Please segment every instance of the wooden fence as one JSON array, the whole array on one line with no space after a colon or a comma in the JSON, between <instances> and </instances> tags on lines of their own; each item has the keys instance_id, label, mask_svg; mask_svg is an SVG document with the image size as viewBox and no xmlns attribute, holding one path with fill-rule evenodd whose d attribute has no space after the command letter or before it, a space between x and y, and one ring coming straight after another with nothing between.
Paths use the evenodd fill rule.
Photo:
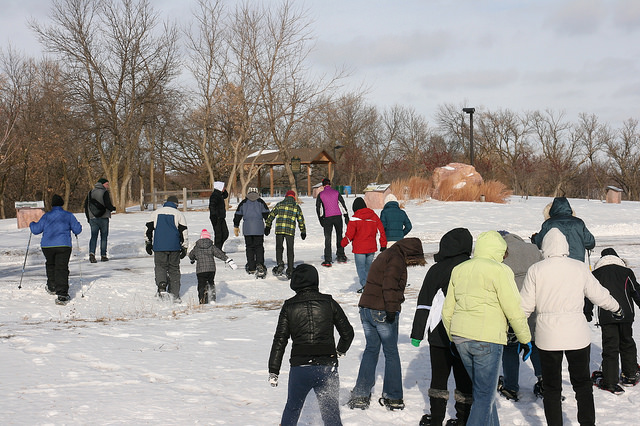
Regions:
<instances>
[{"instance_id":1,"label":"wooden fence","mask_svg":"<svg viewBox=\"0 0 640 426\"><path fill-rule=\"evenodd\" d=\"M162 205L170 195L175 195L182 204L182 210L186 213L190 200L192 206L194 200L206 200L206 203L202 204L208 207L208 201L213 189L199 189L189 190L186 188L182 188L182 190L164 191L154 191L147 193L142 189L140 192L140 210L144 211L148 209L155 210L159 204L161 207Z\"/></svg>"}]
</instances>

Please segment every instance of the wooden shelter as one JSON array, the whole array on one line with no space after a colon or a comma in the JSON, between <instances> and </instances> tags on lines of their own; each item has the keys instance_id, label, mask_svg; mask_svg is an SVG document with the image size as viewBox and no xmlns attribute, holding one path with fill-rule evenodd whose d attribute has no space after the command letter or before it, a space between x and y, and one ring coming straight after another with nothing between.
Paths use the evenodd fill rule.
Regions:
<instances>
[{"instance_id":1,"label":"wooden shelter","mask_svg":"<svg viewBox=\"0 0 640 426\"><path fill-rule=\"evenodd\" d=\"M307 194L312 194L311 175L311 165L322 164L326 164L328 168L327 172L329 177L333 175L333 166L336 162L333 157L324 150L316 148L299 148L297 149L291 149L289 152L290 159L299 158L301 166L306 166L307 188ZM252 154L242 163L247 166L252 164L258 167L269 167L270 189L270 196L274 196L274 184L273 169L277 166L284 166L284 161L279 151L268 151L258 155L257 153ZM258 173L258 187L262 187L260 175Z\"/></svg>"}]
</instances>

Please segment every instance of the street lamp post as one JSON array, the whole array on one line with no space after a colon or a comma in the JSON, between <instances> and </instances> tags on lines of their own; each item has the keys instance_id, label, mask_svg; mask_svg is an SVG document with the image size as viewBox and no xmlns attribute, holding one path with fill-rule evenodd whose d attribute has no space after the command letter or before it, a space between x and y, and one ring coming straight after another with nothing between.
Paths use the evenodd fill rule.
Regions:
<instances>
[{"instance_id":1,"label":"street lamp post","mask_svg":"<svg viewBox=\"0 0 640 426\"><path fill-rule=\"evenodd\" d=\"M475 108L474 108L466 107L468 108L463 108L463 112L469 114L470 116L470 163L473 167L474 163L474 150L473 129L473 115L475 111Z\"/></svg>"}]
</instances>

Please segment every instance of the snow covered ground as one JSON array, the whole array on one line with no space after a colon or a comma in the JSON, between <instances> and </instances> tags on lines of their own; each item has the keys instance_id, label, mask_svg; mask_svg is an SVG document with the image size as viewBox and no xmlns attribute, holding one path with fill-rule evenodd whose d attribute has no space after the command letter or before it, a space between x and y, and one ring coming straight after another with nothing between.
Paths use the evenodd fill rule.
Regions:
<instances>
[{"instance_id":1,"label":"snow covered ground","mask_svg":"<svg viewBox=\"0 0 640 426\"><path fill-rule=\"evenodd\" d=\"M286 282L272 276L270 270L275 264L275 236L265 237L266 261L269 273L265 280L257 280L244 272L244 239L231 236L224 249L239 265L238 270L225 269L221 261L216 277L218 297L216 305L198 306L195 267L182 260L182 304L173 304L154 298L153 259L144 251L143 234L149 212L133 212L112 217L109 240L109 262L88 263L89 226L81 213L77 215L84 228L71 259L70 293L73 299L67 306L57 306L45 290L44 258L39 248L40 236L32 237L21 289L18 288L30 230L16 228L16 219L0 220L0 424L176 424L277 425L287 397L288 355L283 363L279 388L269 387L267 361L280 305L293 294ZM416 425L428 408L427 390L431 379L428 346L411 347L409 336L418 292L442 235L452 227L468 227L475 237L483 231L505 229L526 238L540 229L543 208L551 199L514 197L506 204L430 201L405 203L414 228L410 235L423 240L428 266L410 269L407 296L400 318L400 349L406 410L389 412L374 402L368 411L341 409L344 425ZM357 333L347 357L340 359L341 402L345 403L356 378L364 340L358 313L357 275L348 246L349 263L322 268L323 237L311 197L301 199L308 228L306 241L296 239L296 262L309 262L319 269L321 292L330 293L343 306ZM640 277L640 203L624 202L618 205L570 199L573 208L596 237L597 246L590 260L593 264L604 247L613 246ZM521 367L521 399L517 404L498 397L498 409L502 425L545 425L541 400L536 400L531 391L535 381L529 362ZM636 419L633 409L640 401L640 385L619 396L595 389L596 412L599 424L628 425ZM187 212L190 240L193 245L203 228L211 229L206 210ZM563 406L566 424L576 425L576 405L565 368ZM301 426L322 424L314 396L308 398L300 420ZM600 367L600 331L593 326L592 369ZM381 373L371 401L381 394ZM455 415L451 396L448 414ZM227 222L232 227L233 212L228 213ZM350 207L354 197L345 199ZM272 204L281 199L265 199Z\"/></svg>"}]
</instances>

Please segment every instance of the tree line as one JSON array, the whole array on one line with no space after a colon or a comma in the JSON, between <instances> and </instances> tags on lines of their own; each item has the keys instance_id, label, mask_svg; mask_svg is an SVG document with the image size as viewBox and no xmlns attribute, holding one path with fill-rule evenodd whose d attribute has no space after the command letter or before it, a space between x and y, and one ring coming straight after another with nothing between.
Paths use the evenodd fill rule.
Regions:
<instances>
[{"instance_id":1,"label":"tree line","mask_svg":"<svg viewBox=\"0 0 640 426\"><path fill-rule=\"evenodd\" d=\"M59 0L54 2L49 23L29 22L48 55L40 59L28 57L7 47L0 56L0 217L14 216L13 201L49 199L52 192L62 194L69 209L79 211L87 192L101 176L110 180L113 202L119 212L137 201L140 189L211 188L215 180L225 180L230 190L242 194L262 170L252 163L251 153L272 149L280 150L285 160L280 180L293 189L296 180L290 166L291 149L308 147L323 148L337 159L335 182L361 189L369 182L386 182L411 176L428 177L435 168L453 161L469 162L469 124L460 104L441 104L432 123L409 106L396 105L384 108L368 104L365 91L343 92L341 85L347 73L339 68L330 75L320 75L310 68L307 59L314 45L308 15L291 0L272 6L247 2L229 8L222 0L199 0L188 25L183 28L161 20L149 0ZM474 115L475 168L487 179L497 179L522 195L561 195L598 198L609 183L621 187L630 200L638 200L640 143L637 119L629 119L617 130L586 112L571 123L562 112L550 111L517 112L507 109L493 111L479 107Z\"/></svg>"}]
</instances>

